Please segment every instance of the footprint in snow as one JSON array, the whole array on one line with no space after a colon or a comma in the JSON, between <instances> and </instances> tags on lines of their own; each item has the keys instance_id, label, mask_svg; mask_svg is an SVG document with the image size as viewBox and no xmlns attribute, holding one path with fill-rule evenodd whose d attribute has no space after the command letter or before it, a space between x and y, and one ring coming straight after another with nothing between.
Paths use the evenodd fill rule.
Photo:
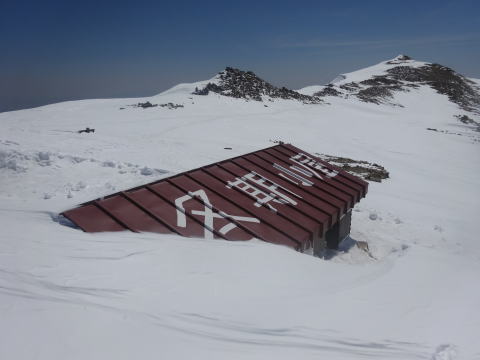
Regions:
<instances>
[{"instance_id":1,"label":"footprint in snow","mask_svg":"<svg viewBox=\"0 0 480 360\"><path fill-rule=\"evenodd\" d=\"M434 353L431 358L431 360L453 360L457 358L457 349L454 345L450 344L441 344L443 345L439 345Z\"/></svg>"}]
</instances>

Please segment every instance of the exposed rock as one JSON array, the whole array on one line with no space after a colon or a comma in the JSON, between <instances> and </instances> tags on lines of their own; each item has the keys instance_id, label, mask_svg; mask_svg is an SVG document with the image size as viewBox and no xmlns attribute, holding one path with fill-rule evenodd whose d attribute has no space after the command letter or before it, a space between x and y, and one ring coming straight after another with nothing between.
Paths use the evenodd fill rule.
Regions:
<instances>
[{"instance_id":1,"label":"exposed rock","mask_svg":"<svg viewBox=\"0 0 480 360\"><path fill-rule=\"evenodd\" d=\"M92 129L88 127L87 128L80 130L76 131L79 133L88 133L93 132L91 133L95 132L95 129Z\"/></svg>"},{"instance_id":2,"label":"exposed rock","mask_svg":"<svg viewBox=\"0 0 480 360\"><path fill-rule=\"evenodd\" d=\"M139 107L145 109L145 108L158 107L165 107L169 109L173 109L182 108L184 107L184 105L171 103L171 102L163 104L153 104L148 101L145 102L132 105L131 106L135 107Z\"/></svg>"},{"instance_id":3,"label":"exposed rock","mask_svg":"<svg viewBox=\"0 0 480 360\"><path fill-rule=\"evenodd\" d=\"M390 86L398 86L403 84L403 83L395 79L390 78L386 76L373 76L375 77L365 80L364 80L359 83L363 85L374 86L385 86L383 85Z\"/></svg>"},{"instance_id":4,"label":"exposed rock","mask_svg":"<svg viewBox=\"0 0 480 360\"><path fill-rule=\"evenodd\" d=\"M387 62L387 64L398 64L407 62L408 60L412 60L412 58L406 55L400 55L398 56L392 60Z\"/></svg>"},{"instance_id":5,"label":"exposed rock","mask_svg":"<svg viewBox=\"0 0 480 360\"><path fill-rule=\"evenodd\" d=\"M389 172L382 166L375 163L371 163L367 161L361 160L355 160L348 158L316 153L319 158L341 168L346 171L352 174L360 177L366 180L371 181L380 182L384 179L389 178Z\"/></svg>"},{"instance_id":6,"label":"exposed rock","mask_svg":"<svg viewBox=\"0 0 480 360\"><path fill-rule=\"evenodd\" d=\"M334 88L333 84L328 84L325 88L318 92L314 93L314 96L320 97L329 96L341 96L342 94L342 93Z\"/></svg>"},{"instance_id":7,"label":"exposed rock","mask_svg":"<svg viewBox=\"0 0 480 360\"><path fill-rule=\"evenodd\" d=\"M480 122L474 120L468 116L466 115L456 115L455 117L460 120L463 124L472 126L475 131L480 132Z\"/></svg>"},{"instance_id":8,"label":"exposed rock","mask_svg":"<svg viewBox=\"0 0 480 360\"><path fill-rule=\"evenodd\" d=\"M373 103L378 104L382 103L382 100L393 97L392 91L388 87L384 86L372 86L361 90L356 94L359 99L365 102L369 102Z\"/></svg>"},{"instance_id":9,"label":"exposed rock","mask_svg":"<svg viewBox=\"0 0 480 360\"><path fill-rule=\"evenodd\" d=\"M274 140L270 139L269 141L276 144L285 144L285 142L281 140L275 139Z\"/></svg>"},{"instance_id":10,"label":"exposed rock","mask_svg":"<svg viewBox=\"0 0 480 360\"><path fill-rule=\"evenodd\" d=\"M180 104L175 104L170 102L169 103L163 104L159 104L160 107L165 107L169 109L173 109L182 108L185 106Z\"/></svg>"},{"instance_id":11,"label":"exposed rock","mask_svg":"<svg viewBox=\"0 0 480 360\"><path fill-rule=\"evenodd\" d=\"M467 124L478 124L475 121L468 116L466 115L456 115L456 116L462 123Z\"/></svg>"},{"instance_id":12,"label":"exposed rock","mask_svg":"<svg viewBox=\"0 0 480 360\"><path fill-rule=\"evenodd\" d=\"M346 84L340 85L340 88L349 91L355 91L359 89L360 87L357 83L353 82L351 82Z\"/></svg>"},{"instance_id":13,"label":"exposed rock","mask_svg":"<svg viewBox=\"0 0 480 360\"><path fill-rule=\"evenodd\" d=\"M248 99L259 101L263 101L263 97L298 100L308 104L321 103L321 99L315 96L310 96L302 94L284 87L279 88L272 85L259 77L250 71L242 71L238 69L227 67L224 71L218 74L216 83L212 82L208 83L204 88L200 89L196 88L193 94L198 95L207 95L211 92L230 97Z\"/></svg>"},{"instance_id":14,"label":"exposed rock","mask_svg":"<svg viewBox=\"0 0 480 360\"><path fill-rule=\"evenodd\" d=\"M143 103L139 103L135 106L140 107L145 109L146 108L154 107L158 105L157 104L153 104L148 101L147 101Z\"/></svg>"},{"instance_id":15,"label":"exposed rock","mask_svg":"<svg viewBox=\"0 0 480 360\"><path fill-rule=\"evenodd\" d=\"M409 91L413 88L417 88L422 85L426 85L430 87L440 94L448 96L449 100L459 106L464 110L480 114L480 89L475 83L447 67L437 64L426 64L422 66L413 66L409 65L412 59L405 55L401 55L385 64L398 65L386 70L386 75L377 75L359 82L351 82L337 86L333 84L323 90L315 94L316 96L333 95L349 95L358 97L362 101L376 104L387 103L394 105L402 106L391 102L395 92L402 91Z\"/></svg>"},{"instance_id":16,"label":"exposed rock","mask_svg":"<svg viewBox=\"0 0 480 360\"><path fill-rule=\"evenodd\" d=\"M419 83L428 85L434 89L440 94L448 96L449 100L455 103L465 110L480 113L480 90L475 86L473 82L449 68L438 64L430 64L416 68L405 66L400 66L387 70L387 73L394 79L403 81Z\"/></svg>"}]
</instances>

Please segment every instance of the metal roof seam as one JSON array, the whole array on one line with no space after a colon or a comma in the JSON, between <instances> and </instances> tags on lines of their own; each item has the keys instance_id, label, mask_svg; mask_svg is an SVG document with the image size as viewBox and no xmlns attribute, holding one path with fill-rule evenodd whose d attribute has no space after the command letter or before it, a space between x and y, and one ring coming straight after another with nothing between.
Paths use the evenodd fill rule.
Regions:
<instances>
[{"instance_id":1,"label":"metal roof seam","mask_svg":"<svg viewBox=\"0 0 480 360\"><path fill-rule=\"evenodd\" d=\"M261 240L266 241L263 237L254 231L249 229L242 224L238 221L224 212L218 209L218 208L211 204L206 204L205 202L193 195L192 197L203 205L208 207L210 208L224 218L238 226L240 228L247 232L251 235ZM175 186L181 190L186 192L188 193L189 191L185 189L180 185L172 183ZM189 177L187 178L191 179L188 175L184 173L184 176ZM201 186L206 187L204 184L200 184ZM193 180L197 183L196 181L192 179L192 182Z\"/></svg>"},{"instance_id":2,"label":"metal roof seam","mask_svg":"<svg viewBox=\"0 0 480 360\"><path fill-rule=\"evenodd\" d=\"M353 207L355 200L353 195L340 189L332 184L324 181L322 181L322 187L315 183L313 188L321 189L327 192L341 201L347 203L347 208ZM263 154L257 153L256 156L267 162L274 164L268 157L269 156L273 157L275 160L285 164L289 164L285 160L277 158L269 153Z\"/></svg>"},{"instance_id":3,"label":"metal roof seam","mask_svg":"<svg viewBox=\"0 0 480 360\"><path fill-rule=\"evenodd\" d=\"M342 223L346 230L344 216L367 193L368 183L347 173L342 169L325 162L289 144L280 144L173 175L87 202L75 208L62 213L84 231L91 232L129 230L135 232L173 233L188 237L231 240L238 241L256 238L268 242L285 245L300 251L315 246L317 252L324 246L321 240L334 225Z\"/></svg>"},{"instance_id":4,"label":"metal roof seam","mask_svg":"<svg viewBox=\"0 0 480 360\"><path fill-rule=\"evenodd\" d=\"M94 205L105 213L116 222L125 228L133 232L139 232L129 226L124 222L118 218L118 217L113 214L105 207L98 201L94 201L93 205Z\"/></svg>"},{"instance_id":5,"label":"metal roof seam","mask_svg":"<svg viewBox=\"0 0 480 360\"><path fill-rule=\"evenodd\" d=\"M283 214L275 213L268 208L264 207L265 210L269 211L269 212L278 216L285 220L289 223L310 234L311 239L313 237L313 233L309 230L299 224L288 217L284 216ZM282 231L277 227L273 224L263 219L263 221L273 228L287 236L297 243L301 248L302 243L286 233L286 232ZM206 173L224 184L227 184L223 180L219 178L213 173L209 172L208 168L203 168L199 170ZM237 203L234 204L251 215L255 215L254 213L241 205ZM249 200L251 200L243 193L237 189L233 189L237 194ZM225 196L218 194L223 197Z\"/></svg>"},{"instance_id":6,"label":"metal roof seam","mask_svg":"<svg viewBox=\"0 0 480 360\"><path fill-rule=\"evenodd\" d=\"M139 203L134 199L127 193L123 191L119 193L119 194L129 201L155 220L166 227L173 232L179 235L181 234L175 229L175 228L171 226L165 221L164 221L156 215L150 211L150 210Z\"/></svg>"},{"instance_id":7,"label":"metal roof seam","mask_svg":"<svg viewBox=\"0 0 480 360\"><path fill-rule=\"evenodd\" d=\"M299 200L300 201L316 209L324 214L329 217L330 221L329 225L327 226L331 226L337 221L333 218L332 214L327 211L323 209L322 209L306 199L302 197L295 194ZM319 223L322 224L322 228L323 227L323 223L311 215L299 208L294 208L298 211L302 213L306 216ZM249 159L244 158L244 160L252 164L261 168L277 178L276 174L273 173L264 168L249 161ZM237 162L234 161L235 164L247 171L249 170ZM323 199L319 199L319 201L324 201ZM303 189L301 189L301 191L306 191Z\"/></svg>"},{"instance_id":8,"label":"metal roof seam","mask_svg":"<svg viewBox=\"0 0 480 360\"><path fill-rule=\"evenodd\" d=\"M323 178L322 177L322 181L328 183L348 195L351 196L353 201L352 204L357 202L359 198L358 190L353 188L349 186L343 181L336 179L336 177L329 177L327 176ZM270 149L265 152L284 162L288 163L289 162L280 156L289 156L280 152L276 149ZM290 160L290 158L287 159Z\"/></svg>"},{"instance_id":9,"label":"metal roof seam","mask_svg":"<svg viewBox=\"0 0 480 360\"><path fill-rule=\"evenodd\" d=\"M156 195L179 211L183 212L187 218L191 219L192 220L201 226L206 228L204 224L199 221L199 220L187 213L182 209L179 208L176 204L165 197L159 192L154 189L149 185L144 187ZM219 233L215 231L211 231L213 230L208 228L206 229L221 238L225 240L227 240L224 236ZM175 186L168 181L168 180L163 180L169 183L170 185Z\"/></svg>"},{"instance_id":10,"label":"metal roof seam","mask_svg":"<svg viewBox=\"0 0 480 360\"><path fill-rule=\"evenodd\" d=\"M335 170L340 169L339 174L343 177L353 182L362 189L362 197L365 197L368 187L368 183L357 177L352 175L341 168L333 165L323 160L316 156L310 154L302 150L297 148L290 144L283 144L274 149L280 151L285 150L296 153L302 153L311 157L324 166L329 169Z\"/></svg>"},{"instance_id":11,"label":"metal roof seam","mask_svg":"<svg viewBox=\"0 0 480 360\"><path fill-rule=\"evenodd\" d=\"M315 234L309 229L301 224L296 222L292 219L280 212L276 211L275 213L279 216L295 223L295 224L311 234L312 237L312 239ZM220 164L218 164L219 167L228 172L232 175L234 176L238 176L233 173ZM302 214L302 213L298 211L299 210L294 207L291 207L293 210ZM285 206L288 206L290 204L285 204ZM239 190L235 189L236 190L240 192L241 193Z\"/></svg>"},{"instance_id":12,"label":"metal roof seam","mask_svg":"<svg viewBox=\"0 0 480 360\"><path fill-rule=\"evenodd\" d=\"M224 240L228 240L225 236L216 230L214 229L209 229L211 232L219 237L223 238ZM201 222L196 218L189 214L185 212L186 216L192 219L201 225L205 227L207 225ZM178 189L183 192L185 192L185 191L176 184L171 181L169 180L171 179L166 179L165 181ZM196 197L192 196L191 196L193 200L203 205L203 202L200 202ZM173 204L178 210L183 211L177 205L173 203ZM186 192L186 195L191 195Z\"/></svg>"},{"instance_id":13,"label":"metal roof seam","mask_svg":"<svg viewBox=\"0 0 480 360\"><path fill-rule=\"evenodd\" d=\"M308 187L304 187L300 190L313 197L317 200L321 201L331 206L337 210L338 214L337 219L332 223L335 223L346 210L346 202L343 200L341 200L333 195L322 189L317 187L312 187L317 191L321 192L325 195L330 196L336 200L337 202L341 202L342 205L335 203L331 200L329 200L313 192ZM245 160L259 167L265 171L275 175L275 174L272 170L260 163L256 163L250 158L245 158ZM323 211L318 205L308 200L308 204L320 211ZM265 161L256 155L254 154L250 155L255 157L261 161ZM298 186L294 182L293 185Z\"/></svg>"}]
</instances>

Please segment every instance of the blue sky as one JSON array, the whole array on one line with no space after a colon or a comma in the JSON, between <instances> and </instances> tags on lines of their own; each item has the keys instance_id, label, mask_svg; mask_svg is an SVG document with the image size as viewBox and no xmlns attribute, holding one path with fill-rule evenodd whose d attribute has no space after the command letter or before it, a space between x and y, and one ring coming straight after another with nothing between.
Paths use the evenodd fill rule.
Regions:
<instances>
[{"instance_id":1,"label":"blue sky","mask_svg":"<svg viewBox=\"0 0 480 360\"><path fill-rule=\"evenodd\" d=\"M276 85L298 88L309 85L326 83L339 73L352 71L404 53L417 59L440 63L451 67L464 75L480 78L480 1L467 0L453 1L351 1L167 1L24 1L1 1L0 8L0 111L24 108L72 99L148 96L158 93L178 83L208 79L227 66L250 70Z\"/></svg>"}]
</instances>

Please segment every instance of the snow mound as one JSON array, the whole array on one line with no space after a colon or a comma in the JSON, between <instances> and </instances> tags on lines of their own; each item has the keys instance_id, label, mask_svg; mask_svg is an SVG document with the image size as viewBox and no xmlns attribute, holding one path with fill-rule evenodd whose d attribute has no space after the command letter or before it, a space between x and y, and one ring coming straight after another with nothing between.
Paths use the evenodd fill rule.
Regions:
<instances>
[{"instance_id":1,"label":"snow mound","mask_svg":"<svg viewBox=\"0 0 480 360\"><path fill-rule=\"evenodd\" d=\"M30 186L31 192L40 198L47 200L57 196L65 196L71 199L76 193L85 192L84 197L91 196L99 191L104 194L115 190L123 184L132 183L135 178L139 182L148 182L148 180L141 180L140 177L158 177L164 175L168 171L133 164L126 162L120 162L109 160L101 160L62 153L46 151L30 151L10 149L0 149L0 180L2 184L0 195L7 196L14 196L19 182L32 181ZM102 183L99 179L92 178L89 174L100 172L104 172L103 179L113 178L118 185L112 185L111 180ZM119 176L127 178L122 181L117 179ZM52 179L49 181L42 181L42 179ZM36 184L36 188L31 186ZM58 181L50 181L56 179Z\"/></svg>"}]
</instances>

